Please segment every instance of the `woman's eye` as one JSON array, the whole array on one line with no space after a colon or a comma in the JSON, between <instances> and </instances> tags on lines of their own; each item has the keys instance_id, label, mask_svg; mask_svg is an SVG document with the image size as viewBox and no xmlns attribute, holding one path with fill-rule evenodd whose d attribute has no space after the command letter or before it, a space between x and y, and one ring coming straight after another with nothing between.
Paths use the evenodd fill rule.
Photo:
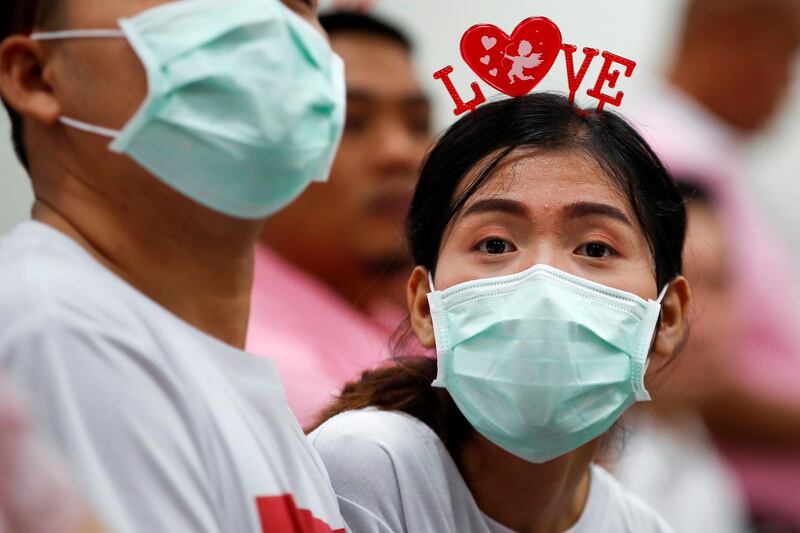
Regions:
<instances>
[{"instance_id":1,"label":"woman's eye","mask_svg":"<svg viewBox=\"0 0 800 533\"><path fill-rule=\"evenodd\" d=\"M514 251L513 245L504 239L498 238L491 238L483 241L479 246L479 250L490 255L497 255L507 253Z\"/></svg>"},{"instance_id":2,"label":"woman's eye","mask_svg":"<svg viewBox=\"0 0 800 533\"><path fill-rule=\"evenodd\" d=\"M602 243L596 242L583 245L576 251L579 255L583 255L592 258L604 258L615 254L614 250L610 247Z\"/></svg>"}]
</instances>

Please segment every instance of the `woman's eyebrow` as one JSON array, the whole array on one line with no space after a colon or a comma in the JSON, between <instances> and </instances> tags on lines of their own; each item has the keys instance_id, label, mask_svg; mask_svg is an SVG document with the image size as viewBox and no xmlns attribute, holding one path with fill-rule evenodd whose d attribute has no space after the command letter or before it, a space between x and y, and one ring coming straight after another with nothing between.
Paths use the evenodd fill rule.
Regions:
<instances>
[{"instance_id":1,"label":"woman's eyebrow","mask_svg":"<svg viewBox=\"0 0 800 533\"><path fill-rule=\"evenodd\" d=\"M628 226L633 227L633 225L627 216L618 208L608 204L589 202L576 202L565 207L563 211L567 218L576 218L592 216L602 216L616 220Z\"/></svg>"},{"instance_id":2,"label":"woman's eyebrow","mask_svg":"<svg viewBox=\"0 0 800 533\"><path fill-rule=\"evenodd\" d=\"M466 208L462 216L465 217L490 212L501 212L519 216L528 216L529 212L526 206L522 203L515 200L500 198L488 198L475 202Z\"/></svg>"}]
</instances>

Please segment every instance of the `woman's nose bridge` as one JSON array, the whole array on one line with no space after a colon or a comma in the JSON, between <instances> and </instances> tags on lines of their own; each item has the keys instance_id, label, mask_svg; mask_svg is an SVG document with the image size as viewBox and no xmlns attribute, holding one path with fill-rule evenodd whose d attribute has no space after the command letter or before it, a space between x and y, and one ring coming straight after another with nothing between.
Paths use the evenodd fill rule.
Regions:
<instances>
[{"instance_id":1,"label":"woman's nose bridge","mask_svg":"<svg viewBox=\"0 0 800 533\"><path fill-rule=\"evenodd\" d=\"M571 251L565 249L561 240L554 235L543 234L535 237L531 240L531 244L526 250L524 256L524 261L527 268L540 264L546 265L563 270L568 260L571 255Z\"/></svg>"}]
</instances>

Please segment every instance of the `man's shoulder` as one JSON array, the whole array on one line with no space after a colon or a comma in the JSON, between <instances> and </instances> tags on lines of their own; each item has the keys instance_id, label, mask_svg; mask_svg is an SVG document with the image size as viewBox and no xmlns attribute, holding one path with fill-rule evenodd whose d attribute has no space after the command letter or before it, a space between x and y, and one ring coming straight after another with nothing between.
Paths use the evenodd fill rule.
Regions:
<instances>
[{"instance_id":1,"label":"man's shoulder","mask_svg":"<svg viewBox=\"0 0 800 533\"><path fill-rule=\"evenodd\" d=\"M68 237L40 224L30 222L16 228L11 234L0 239L0 309L15 308L19 311L49 304L56 305L69 303L72 298L87 300L100 295L107 296L108 283L101 266Z\"/></svg>"},{"instance_id":2,"label":"man's shoulder","mask_svg":"<svg viewBox=\"0 0 800 533\"><path fill-rule=\"evenodd\" d=\"M71 239L42 224L30 222L18 226L11 234L0 239L0 318L8 327L25 324L29 326L54 328L80 323L87 326L95 322L108 324L119 318L120 313L130 313L132 308L124 303L124 284Z\"/></svg>"},{"instance_id":3,"label":"man's shoulder","mask_svg":"<svg viewBox=\"0 0 800 533\"><path fill-rule=\"evenodd\" d=\"M67 237L37 223L27 223L0 240L0 321L5 325L0 334L0 356L4 357L13 352L26 353L31 351L25 347L45 343L45 337L57 341L65 339L92 338L116 339L115 344L119 347L136 339L144 339L146 310L142 308L143 297L136 298L134 291Z\"/></svg>"}]
</instances>

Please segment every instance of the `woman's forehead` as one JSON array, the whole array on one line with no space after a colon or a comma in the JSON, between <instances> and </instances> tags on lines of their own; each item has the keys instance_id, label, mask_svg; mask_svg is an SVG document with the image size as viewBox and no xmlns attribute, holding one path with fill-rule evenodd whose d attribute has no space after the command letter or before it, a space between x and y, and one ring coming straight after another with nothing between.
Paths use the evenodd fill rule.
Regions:
<instances>
[{"instance_id":1,"label":"woman's forehead","mask_svg":"<svg viewBox=\"0 0 800 533\"><path fill-rule=\"evenodd\" d=\"M525 204L530 209L553 208L578 202L591 202L611 205L621 210L632 219L636 219L632 206L619 185L594 158L580 151L572 150L538 150L526 149L513 152L503 160L480 187L464 204L465 208L488 197L504 196ZM474 167L460 185L456 198L468 190L487 168L500 154L496 153L487 157Z\"/></svg>"}]
</instances>

